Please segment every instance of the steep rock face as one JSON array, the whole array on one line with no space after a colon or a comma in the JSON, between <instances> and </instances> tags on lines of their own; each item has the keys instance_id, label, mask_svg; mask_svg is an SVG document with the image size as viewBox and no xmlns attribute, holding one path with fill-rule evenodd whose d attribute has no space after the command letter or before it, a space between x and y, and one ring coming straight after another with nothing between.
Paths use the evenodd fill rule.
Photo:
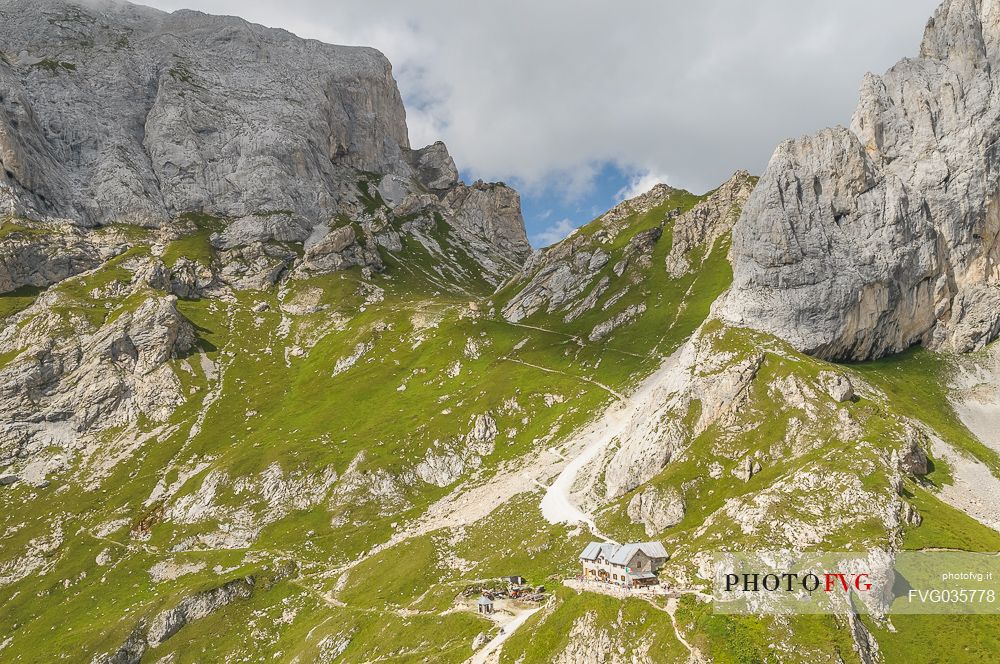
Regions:
<instances>
[{"instance_id":1,"label":"steep rock face","mask_svg":"<svg viewBox=\"0 0 1000 664\"><path fill-rule=\"evenodd\" d=\"M717 352L707 344L688 342L662 366L651 383L650 396L644 407L632 415L617 448L608 450L608 457L602 460L605 496L616 499L653 478L695 438L712 425L727 425L748 397L748 391L755 378L763 360L763 354L753 354L738 361ZM688 413L697 414L694 418L677 417Z\"/></svg>"},{"instance_id":2,"label":"steep rock face","mask_svg":"<svg viewBox=\"0 0 1000 664\"><path fill-rule=\"evenodd\" d=\"M329 45L237 19L184 10L169 14L123 2L77 4L66 0L7 0L0 5L0 214L89 227L117 223L173 228L184 213L211 215L227 225L216 243L224 251L249 246L254 254L269 253L254 244L319 239L344 220L376 215L382 202L392 209L408 201L404 214L440 217L496 283L512 276L530 253L516 192L501 184L464 186L443 142L411 151L402 101L388 61L375 49ZM311 271L330 271L358 264L382 269L372 246L355 248L345 257L329 256L313 261ZM284 256L263 261L283 271L290 266ZM251 287L270 282L258 274L240 282ZM15 281L14 287L41 280L34 277ZM386 247L391 250L401 245L398 237Z\"/></svg>"},{"instance_id":3,"label":"steep rock face","mask_svg":"<svg viewBox=\"0 0 1000 664\"><path fill-rule=\"evenodd\" d=\"M1000 223L997 164L1000 110L994 64L1000 56L1000 11L995 4L976 0L945 1L927 26L919 58L901 61L883 76L867 75L850 131L840 127L780 144L733 232L734 285L721 313L728 321L777 334L802 350L824 358L865 359L896 352L918 342L933 347L965 351L980 348L1000 333L1000 274L996 239Z\"/></svg>"},{"instance_id":4,"label":"steep rock face","mask_svg":"<svg viewBox=\"0 0 1000 664\"><path fill-rule=\"evenodd\" d=\"M105 664L138 664L149 649L160 645L190 623L207 617L234 602L251 597L255 590L257 582L254 577L246 577L232 580L218 587L210 589L182 599L177 605L156 615L148 626L144 623L139 624L115 653L98 657L94 660Z\"/></svg>"},{"instance_id":5,"label":"steep rock face","mask_svg":"<svg viewBox=\"0 0 1000 664\"><path fill-rule=\"evenodd\" d=\"M711 246L726 233L732 229L753 190L757 180L746 171L739 171L689 211L678 218L672 229L672 243L670 252L666 259L667 271L672 276L680 276L692 269L690 258L693 251L698 247L706 245Z\"/></svg>"},{"instance_id":6,"label":"steep rock face","mask_svg":"<svg viewBox=\"0 0 1000 664\"><path fill-rule=\"evenodd\" d=\"M485 238L504 255L514 259L513 263L519 267L532 251L526 240L520 209L520 198L516 191L504 185L478 181L471 186L456 186L449 190L443 201L444 205L453 211L454 219L453 225L471 240L479 240L480 245Z\"/></svg>"},{"instance_id":7,"label":"steep rock face","mask_svg":"<svg viewBox=\"0 0 1000 664\"><path fill-rule=\"evenodd\" d=\"M64 226L57 229L42 229L12 224L6 228L5 236L0 241L0 292L9 292L25 286L44 287L98 266L116 253L118 247L91 243L84 233L74 227Z\"/></svg>"},{"instance_id":8,"label":"steep rock face","mask_svg":"<svg viewBox=\"0 0 1000 664\"><path fill-rule=\"evenodd\" d=\"M685 507L683 498L678 491L662 491L651 486L635 494L628 504L627 513L634 523L642 524L648 537L653 537L664 529L679 524L685 515Z\"/></svg>"},{"instance_id":9,"label":"steep rock face","mask_svg":"<svg viewBox=\"0 0 1000 664\"><path fill-rule=\"evenodd\" d=\"M407 171L403 154L409 148L403 107L387 60L374 49L326 45L229 17L215 17L187 10L169 14L125 3L78 5L57 0L41 2L10 0L0 7L6 63L0 63L0 85L4 107L0 117L0 151L5 165L4 207L37 215L70 217L92 223L119 220L158 225L180 210L205 209L221 216L239 216L263 209L291 209L310 217L335 206L339 168L349 167L382 173Z\"/></svg>"}]
</instances>

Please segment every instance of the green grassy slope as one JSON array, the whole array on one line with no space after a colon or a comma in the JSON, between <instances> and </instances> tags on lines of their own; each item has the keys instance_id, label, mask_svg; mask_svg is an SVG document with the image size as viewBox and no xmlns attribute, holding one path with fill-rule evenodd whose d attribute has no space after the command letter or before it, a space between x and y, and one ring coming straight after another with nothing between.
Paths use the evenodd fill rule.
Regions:
<instances>
[{"instance_id":1,"label":"green grassy slope","mask_svg":"<svg viewBox=\"0 0 1000 664\"><path fill-rule=\"evenodd\" d=\"M231 299L180 300L177 308L197 328L197 349L172 363L186 398L165 423L140 418L132 427L102 433L108 451L141 434L150 436L99 481L91 480L97 460L70 455L71 468L43 489L20 484L2 490L0 570L13 570L26 557L38 563L27 576L4 586L0 620L0 659L15 662L71 661L116 649L138 625L193 594L250 575L257 580L253 594L179 630L147 655L148 661L296 660L464 662L478 633L495 634L493 624L462 607L461 591L503 574L520 574L555 591L552 602L506 643L501 661L549 661L562 652L575 625L607 633L654 661L683 661L687 655L663 606L571 591L560 580L573 575L586 532L544 522L539 511L540 489L518 494L480 522L421 534L382 550L340 575L356 559L388 540L465 482L488 482L495 472L576 431L614 399L610 391L627 391L693 334L730 281L727 236L694 258L698 268L681 278L668 277L663 262L672 245L669 221L645 271L630 278L628 292L604 310L623 284L616 282L593 310L567 324L560 313L540 313L516 325L495 314L517 289L512 285L495 294L470 268L443 275L420 243L406 243L402 253L383 256L388 269L368 280L359 269L287 281L269 290L236 292ZM915 416L958 447L990 459L939 397L940 371L920 354L846 369L893 397L892 402L864 398L822 411L821 425L831 424L842 410L865 430L865 445L849 449L834 435L816 434L807 450L779 460L791 419L807 417L805 411L777 410L768 382L793 377L806 381L832 367L740 330L718 330L719 353L767 352L745 415L760 425L728 441L732 451L767 453L776 460L746 484L727 473L712 485L703 481L726 431L712 427L692 441L686 454L651 481L654 486L683 488L689 496L685 520L658 536L683 561L705 547L767 545L766 532L756 539L729 528L701 526L730 499L752 495L802 467L835 471L887 451L900 416ZM675 615L684 637L717 662L856 660L845 625L830 617L787 622L714 616L707 606L685 597ZM63 325L95 329L151 295L144 289L122 300L111 286L131 283L130 260L147 257L149 249L140 243L101 269L50 288ZM908 480L907 489L924 522L903 532L901 546L996 550L1000 536L934 498L934 482L947 481L947 469L939 467L926 484ZM500 432L493 449L442 488L418 479L413 470L429 454L461 448L475 418L489 412ZM701 198L679 191L662 206L631 219L610 247L605 277L633 235L662 223L668 209L688 209ZM871 626L892 661L903 661L918 629L925 649L942 647L925 620L896 621L897 633ZM169 243L161 260L169 265L183 256L209 266L218 259L209 243L211 223L196 219L197 232ZM631 493L601 509L598 524L621 539L647 537L624 513ZM641 302L646 313L597 344L585 341L596 323ZM875 520L860 519L852 532L821 542L828 547L883 542L887 535ZM957 621L944 627L966 626L973 640L966 662L990 646L987 622ZM280 487L293 486L302 495L322 477L337 478L313 500L289 501ZM164 562L188 571L173 580L156 581L149 571ZM12 295L8 317L29 309L37 292ZM448 246L446 229L436 228L441 244L461 264L461 246ZM809 519L803 503L790 500L779 509ZM887 490L885 475L865 477L866 489ZM770 647L778 641L796 647L797 660ZM225 539L252 530L241 544Z\"/></svg>"}]
</instances>

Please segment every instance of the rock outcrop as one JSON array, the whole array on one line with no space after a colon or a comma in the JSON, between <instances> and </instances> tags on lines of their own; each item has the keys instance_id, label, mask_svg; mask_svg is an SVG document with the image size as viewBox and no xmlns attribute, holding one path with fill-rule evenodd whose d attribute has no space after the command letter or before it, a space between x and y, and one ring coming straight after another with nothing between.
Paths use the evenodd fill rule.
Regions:
<instances>
[{"instance_id":1,"label":"rock outcrop","mask_svg":"<svg viewBox=\"0 0 1000 664\"><path fill-rule=\"evenodd\" d=\"M176 297L149 298L133 312L126 312L91 333L74 334L61 342L47 337L50 319L44 316L35 317L20 330L7 329L0 345L7 352L14 348L15 357L0 371L0 411L6 421L0 431L0 465L27 458L52 445L72 447L82 433L128 424L144 414L153 421L164 420L183 399L180 382L167 361L190 350L195 339L193 326L175 309Z\"/></svg>"},{"instance_id":2,"label":"rock outcrop","mask_svg":"<svg viewBox=\"0 0 1000 664\"><path fill-rule=\"evenodd\" d=\"M650 485L643 490L635 494L627 506L627 514L633 522L643 525L647 536L653 537L666 528L676 525L685 517L685 505L683 497L676 491L662 491Z\"/></svg>"},{"instance_id":3,"label":"rock outcrop","mask_svg":"<svg viewBox=\"0 0 1000 664\"><path fill-rule=\"evenodd\" d=\"M839 127L783 143L777 149L733 232L734 285L720 314L728 321L773 333L806 352L828 359L868 359L899 351L915 343L964 351L981 348L1000 333L1000 245L1000 181L1000 99L996 94L1000 56L1000 10L995 3L972 0L948 0L928 23L919 57L903 60L882 76L867 75L850 129Z\"/></svg>"},{"instance_id":4,"label":"rock outcrop","mask_svg":"<svg viewBox=\"0 0 1000 664\"><path fill-rule=\"evenodd\" d=\"M19 223L15 219L4 226L0 240L0 293L13 291L26 286L45 287L85 271L95 268L120 251L118 246L91 242L85 232L72 226L48 227L28 222Z\"/></svg>"},{"instance_id":5,"label":"rock outcrop","mask_svg":"<svg viewBox=\"0 0 1000 664\"><path fill-rule=\"evenodd\" d=\"M453 483L469 468L477 468L482 464L483 458L493 453L499 431L495 420L489 412L473 418L471 430L459 440L446 441L435 449L427 448L424 459L415 467L415 474L421 481L441 487L445 487Z\"/></svg>"},{"instance_id":6,"label":"rock outcrop","mask_svg":"<svg viewBox=\"0 0 1000 664\"><path fill-rule=\"evenodd\" d=\"M113 654L95 660L104 664L138 664L149 649L159 646L189 623L205 618L234 602L247 599L253 594L257 581L253 576L233 580L222 585L182 599L177 605L156 615L148 625L144 622L140 623L119 648Z\"/></svg>"},{"instance_id":7,"label":"rock outcrop","mask_svg":"<svg viewBox=\"0 0 1000 664\"><path fill-rule=\"evenodd\" d=\"M686 213L677 218L671 233L672 239L671 249L666 260L667 271L672 276L681 276L692 269L691 260L692 253L697 247L711 246L733 228L753 190L757 180L746 171L739 171Z\"/></svg>"},{"instance_id":8,"label":"rock outcrop","mask_svg":"<svg viewBox=\"0 0 1000 664\"><path fill-rule=\"evenodd\" d=\"M615 498L635 489L653 478L693 440L711 426L723 423L742 407L764 358L763 354L753 354L737 361L723 353L719 353L708 343L696 337L673 354L649 381L650 396L645 405L632 416L619 440L620 444L610 450L601 465L606 498Z\"/></svg>"},{"instance_id":9,"label":"rock outcrop","mask_svg":"<svg viewBox=\"0 0 1000 664\"><path fill-rule=\"evenodd\" d=\"M518 322L543 310L549 313L566 308L580 298L605 270L611 259L607 247L622 234L628 232L637 215L649 214L661 208L679 191L661 183L646 193L617 205L598 219L593 232L577 231L561 242L535 253L528 261L514 281L518 286L518 292L503 306L503 315L508 321ZM630 259L648 267L653 249L662 234L662 227L658 226L632 236L622 257L612 269L616 277L622 277ZM583 302L579 302L565 315L570 320L593 308L608 289L609 282L600 281ZM662 224L677 215L675 211L663 210L658 221Z\"/></svg>"},{"instance_id":10,"label":"rock outcrop","mask_svg":"<svg viewBox=\"0 0 1000 664\"><path fill-rule=\"evenodd\" d=\"M59 0L10 0L1 9L5 61L0 61L3 111L0 115L0 152L5 168L1 208L36 216L60 216L91 224L122 220L147 225L162 225L179 211L204 210L223 217L238 217L264 210L290 210L316 220L336 207L345 168L410 175L405 155L409 148L404 109L387 60L374 49L327 45L237 19L184 10L169 14L128 3L76 4Z\"/></svg>"}]
</instances>

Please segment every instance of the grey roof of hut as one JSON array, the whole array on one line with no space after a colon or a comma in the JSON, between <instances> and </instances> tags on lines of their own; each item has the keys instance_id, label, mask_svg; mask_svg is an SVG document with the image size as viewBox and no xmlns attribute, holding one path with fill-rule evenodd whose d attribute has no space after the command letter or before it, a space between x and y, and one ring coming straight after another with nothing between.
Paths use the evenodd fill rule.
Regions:
<instances>
[{"instance_id":1,"label":"grey roof of hut","mask_svg":"<svg viewBox=\"0 0 1000 664\"><path fill-rule=\"evenodd\" d=\"M595 560L602 555L605 559L614 564L621 565L627 564L637 551L641 551L650 558L669 558L661 542L643 542L620 545L610 543L590 542L579 557L584 560Z\"/></svg>"}]
</instances>

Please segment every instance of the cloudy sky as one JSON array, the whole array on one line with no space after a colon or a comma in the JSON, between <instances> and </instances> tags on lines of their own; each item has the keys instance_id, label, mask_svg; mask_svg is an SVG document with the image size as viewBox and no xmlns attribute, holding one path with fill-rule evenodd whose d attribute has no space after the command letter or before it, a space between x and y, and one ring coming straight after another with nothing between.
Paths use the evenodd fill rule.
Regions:
<instances>
[{"instance_id":1,"label":"cloudy sky","mask_svg":"<svg viewBox=\"0 0 1000 664\"><path fill-rule=\"evenodd\" d=\"M882 72L902 57L917 54L922 29L940 0L603 0L509 0L502 2L440 0L144 0L166 11L185 7L213 13L230 14L327 42L376 46L390 58L407 107L411 142L417 146L444 139L466 179L503 180L521 190L529 234L536 247L553 242L621 200L660 181L699 193L711 189L741 167L759 174L779 140L850 120L860 80L866 71Z\"/></svg>"}]
</instances>

